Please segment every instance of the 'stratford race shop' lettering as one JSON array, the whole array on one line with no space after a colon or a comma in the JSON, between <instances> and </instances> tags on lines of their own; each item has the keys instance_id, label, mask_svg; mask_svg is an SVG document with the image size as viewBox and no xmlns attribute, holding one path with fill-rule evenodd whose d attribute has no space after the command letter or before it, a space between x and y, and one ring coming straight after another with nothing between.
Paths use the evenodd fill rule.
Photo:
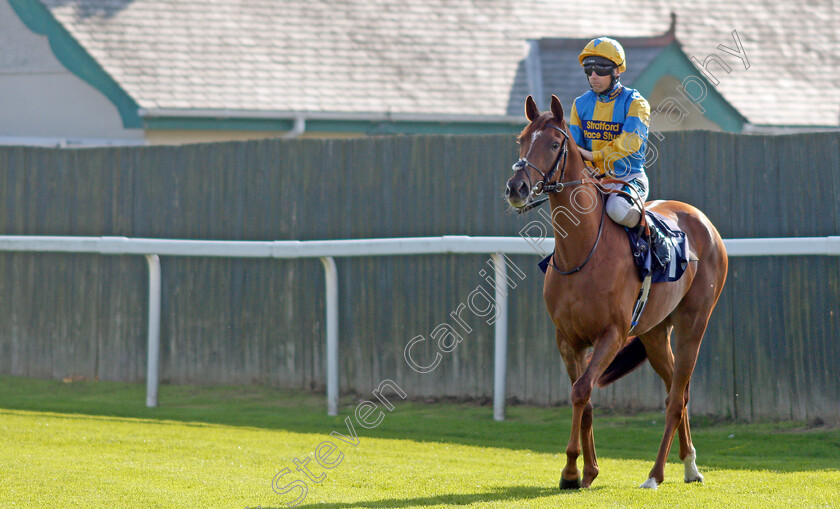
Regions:
<instances>
[{"instance_id":1,"label":"'stratford race shop' lettering","mask_svg":"<svg viewBox=\"0 0 840 509\"><path fill-rule=\"evenodd\" d=\"M616 138L620 135L623 123L595 120L587 120L584 122L583 131L584 137L589 139L610 141Z\"/></svg>"}]
</instances>

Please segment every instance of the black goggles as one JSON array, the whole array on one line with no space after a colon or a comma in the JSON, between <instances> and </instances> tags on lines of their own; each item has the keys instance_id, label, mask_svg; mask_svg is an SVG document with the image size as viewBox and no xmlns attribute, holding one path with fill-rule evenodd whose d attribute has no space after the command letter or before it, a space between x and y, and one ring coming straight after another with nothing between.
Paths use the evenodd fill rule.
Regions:
<instances>
[{"instance_id":1,"label":"black goggles","mask_svg":"<svg viewBox=\"0 0 840 509\"><path fill-rule=\"evenodd\" d=\"M584 66L584 71L586 76L590 76L594 72L599 76L606 76L611 74L616 67L615 65L595 64L588 64Z\"/></svg>"}]
</instances>

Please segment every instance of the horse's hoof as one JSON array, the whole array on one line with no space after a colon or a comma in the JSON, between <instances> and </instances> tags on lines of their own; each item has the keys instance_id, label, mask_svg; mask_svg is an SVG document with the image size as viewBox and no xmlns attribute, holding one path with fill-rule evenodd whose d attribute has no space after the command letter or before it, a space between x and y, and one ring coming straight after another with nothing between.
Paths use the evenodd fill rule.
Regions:
<instances>
[{"instance_id":1,"label":"horse's hoof","mask_svg":"<svg viewBox=\"0 0 840 509\"><path fill-rule=\"evenodd\" d=\"M584 470L584 473L582 485L583 488L589 488L592 484L595 479L598 475L599 472L597 468L590 470Z\"/></svg>"},{"instance_id":2,"label":"horse's hoof","mask_svg":"<svg viewBox=\"0 0 840 509\"><path fill-rule=\"evenodd\" d=\"M683 459L684 467L684 472L685 474L684 479L686 483L695 482L703 482L703 475L699 471L696 465L696 450L692 447L688 455Z\"/></svg>"},{"instance_id":3,"label":"horse's hoof","mask_svg":"<svg viewBox=\"0 0 840 509\"><path fill-rule=\"evenodd\" d=\"M581 481L580 477L573 480L568 480L561 477L559 485L560 489L566 490L571 489L581 489Z\"/></svg>"},{"instance_id":4,"label":"horse's hoof","mask_svg":"<svg viewBox=\"0 0 840 509\"><path fill-rule=\"evenodd\" d=\"M656 490L658 488L658 484L656 480L655 479L651 477L641 485L640 484L640 488Z\"/></svg>"},{"instance_id":5,"label":"horse's hoof","mask_svg":"<svg viewBox=\"0 0 840 509\"><path fill-rule=\"evenodd\" d=\"M685 482L688 483L696 482L703 483L704 479L703 475L698 472L692 477L685 476Z\"/></svg>"}]
</instances>

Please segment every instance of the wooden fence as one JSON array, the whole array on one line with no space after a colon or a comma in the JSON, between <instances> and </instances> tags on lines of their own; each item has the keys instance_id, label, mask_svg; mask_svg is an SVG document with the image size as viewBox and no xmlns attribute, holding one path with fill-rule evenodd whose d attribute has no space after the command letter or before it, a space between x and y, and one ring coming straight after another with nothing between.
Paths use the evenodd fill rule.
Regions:
<instances>
[{"instance_id":1,"label":"wooden fence","mask_svg":"<svg viewBox=\"0 0 840 509\"><path fill-rule=\"evenodd\" d=\"M517 154L511 136L420 136L332 140L272 140L177 147L140 147L72 150L0 147L0 233L12 235L107 235L194 239L259 240L358 238L445 235L516 235L528 220L508 212L501 191ZM692 387L692 412L741 419L840 419L840 261L833 257L731 259L728 281L705 338ZM162 379L171 383L224 384L257 383L318 390L324 387L323 272L318 260L286 261L163 258ZM105 380L141 381L145 375L146 274L143 258L42 254L4 254L0 274L0 373L51 378L78 373ZM385 377L395 380L412 397L445 396L490 398L492 390L493 327L470 315L471 334L428 375L413 372L402 357L405 343L445 322L476 286L489 287L481 273L489 256L417 256L337 260L341 300L341 389L367 394ZM660 155L649 171L654 197L689 201L704 210L725 238L836 235L840 228L840 133L781 136L753 136L681 131L653 141ZM541 298L542 279L533 256L514 256L527 278L510 294L508 397L545 404L567 403L570 387ZM612 387L596 392L595 404L637 408L662 408L666 391L647 365Z\"/></svg>"}]
</instances>

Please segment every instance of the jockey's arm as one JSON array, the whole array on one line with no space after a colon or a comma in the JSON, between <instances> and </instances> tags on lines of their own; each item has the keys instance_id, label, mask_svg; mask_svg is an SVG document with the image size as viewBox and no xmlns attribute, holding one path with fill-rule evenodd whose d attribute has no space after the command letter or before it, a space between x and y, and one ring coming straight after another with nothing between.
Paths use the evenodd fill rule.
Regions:
<instances>
[{"instance_id":1,"label":"jockey's arm","mask_svg":"<svg viewBox=\"0 0 840 509\"><path fill-rule=\"evenodd\" d=\"M644 154L638 153L647 140L650 111L647 101L642 98L638 98L631 103L620 135L599 149L591 152L593 164L602 172L612 169L612 162L629 156L644 159Z\"/></svg>"},{"instance_id":2,"label":"jockey's arm","mask_svg":"<svg viewBox=\"0 0 840 509\"><path fill-rule=\"evenodd\" d=\"M583 148L579 146L578 145L578 150L585 161L593 161L593 156L592 152Z\"/></svg>"},{"instance_id":3,"label":"jockey's arm","mask_svg":"<svg viewBox=\"0 0 840 509\"><path fill-rule=\"evenodd\" d=\"M581 126L581 122L577 110L576 101L572 107L569 126L570 126L570 133L576 144L579 152L585 161L592 161L593 159L591 151L584 148L585 144L585 140Z\"/></svg>"},{"instance_id":4,"label":"jockey's arm","mask_svg":"<svg viewBox=\"0 0 840 509\"><path fill-rule=\"evenodd\" d=\"M634 157L638 157L643 160L645 154L639 154L640 149L647 138L647 131L642 134L633 131L623 131L617 138L613 140L602 149L591 152L591 159L596 167L602 172L610 171L614 162L629 156Z\"/></svg>"}]
</instances>

